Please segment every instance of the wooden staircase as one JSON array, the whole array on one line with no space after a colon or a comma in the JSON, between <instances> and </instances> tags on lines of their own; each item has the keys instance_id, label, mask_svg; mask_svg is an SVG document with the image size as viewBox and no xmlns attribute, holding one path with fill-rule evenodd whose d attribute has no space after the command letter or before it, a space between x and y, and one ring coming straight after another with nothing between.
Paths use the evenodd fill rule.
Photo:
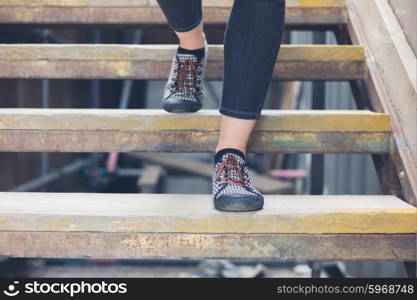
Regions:
<instances>
[{"instance_id":1,"label":"wooden staircase","mask_svg":"<svg viewBox=\"0 0 417 300\"><path fill-rule=\"evenodd\" d=\"M262 153L360 153L373 155L382 186L387 195L363 196L359 195L337 196L267 195L264 210L250 213L225 213L213 210L210 195L20 193L0 192L0 255L16 257L169 258L246 258L288 260L369 260L415 261L417 222L415 176L409 152L398 146L401 139L398 120L377 92L371 93L375 74L370 73L369 49L365 42L355 45L348 44L352 35L361 42L356 25L358 14L352 16L349 12L361 8L348 0L348 10L343 0L327 1L323 0L305 1L287 0L287 27L292 28L329 28L335 31L342 45L283 45L272 78L283 80L350 80L357 102L365 108L357 111L285 110L265 110L253 133L248 151ZM0 109L0 151L31 152L212 152L218 137L219 115L217 111L203 110L194 114L170 114L160 110L66 109ZM33 44L2 44L0 48L0 78L147 79L166 79L175 45ZM52 26L59 25L165 26L165 19L154 1L136 0L81 1L57 0L26 1L2 0L0 4L0 24ZM230 8L230 1L205 2L205 21L207 25L224 24ZM221 79L223 72L223 46L210 45L207 79Z\"/></svg>"}]
</instances>

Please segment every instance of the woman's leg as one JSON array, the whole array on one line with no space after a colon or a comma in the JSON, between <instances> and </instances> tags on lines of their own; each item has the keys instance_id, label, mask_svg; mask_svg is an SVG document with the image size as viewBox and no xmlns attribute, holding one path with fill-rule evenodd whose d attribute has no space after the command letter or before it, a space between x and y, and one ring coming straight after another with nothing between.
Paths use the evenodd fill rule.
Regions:
<instances>
[{"instance_id":1,"label":"woman's leg","mask_svg":"<svg viewBox=\"0 0 417 300\"><path fill-rule=\"evenodd\" d=\"M200 49L204 47L204 43L206 39L205 35L203 31L203 23L200 23L198 26L189 31L185 32L180 32L174 31L177 36L179 40L179 46L182 48L192 50Z\"/></svg>"},{"instance_id":2,"label":"woman's leg","mask_svg":"<svg viewBox=\"0 0 417 300\"><path fill-rule=\"evenodd\" d=\"M174 56L168 81L165 87L162 103L162 108L169 112L194 112L198 110L202 107L202 102L204 97L203 86L205 69L207 57L207 45L205 36L203 31L202 14L202 0L156 0L166 17L169 26L173 29L179 40L179 46Z\"/></svg>"},{"instance_id":3,"label":"woman's leg","mask_svg":"<svg viewBox=\"0 0 417 300\"><path fill-rule=\"evenodd\" d=\"M213 195L215 207L220 210L229 211L245 211L258 210L263 207L263 196L251 182L246 163L246 146L253 129L260 116L281 43L281 39L284 26L285 6L285 0L235 0L227 26L224 42L224 82L222 100L219 110L221 114L220 125L220 135L214 159L213 182Z\"/></svg>"},{"instance_id":4,"label":"woman's leg","mask_svg":"<svg viewBox=\"0 0 417 300\"><path fill-rule=\"evenodd\" d=\"M250 181L246 163L246 145L256 122L259 118L280 46L282 33L284 25L285 5L285 0L238 0L234 2L228 22L224 42L224 55L225 59L224 74L224 85L222 99L219 110L221 114L220 136L214 159L213 188L214 205L217 209L229 211L245 211L262 209L263 203L263 197ZM180 48L189 47L182 51L192 51L201 45L201 36L204 36L199 16L201 11L201 0L157 0L166 16L169 24L174 30L180 40ZM181 73L173 66L170 77L175 81L186 80L171 75ZM179 85L182 89L189 83L185 82ZM187 74L187 78L192 78L195 74Z\"/></svg>"},{"instance_id":5,"label":"woman's leg","mask_svg":"<svg viewBox=\"0 0 417 300\"><path fill-rule=\"evenodd\" d=\"M215 151L218 151L223 148L236 148L245 153L248 139L257 119L259 119L280 47L282 34L284 28L285 8L285 0L239 0L234 2L226 30L224 42L224 56L225 62L223 96L220 106L221 118L221 124L220 139Z\"/></svg>"},{"instance_id":6,"label":"woman's leg","mask_svg":"<svg viewBox=\"0 0 417 300\"><path fill-rule=\"evenodd\" d=\"M202 14L202 0L157 0L157 1L167 20L168 24L178 37L179 41L179 46L185 49L194 50L204 47L205 36L203 31Z\"/></svg>"},{"instance_id":7,"label":"woman's leg","mask_svg":"<svg viewBox=\"0 0 417 300\"><path fill-rule=\"evenodd\" d=\"M239 118L230 117L226 115L220 115L220 134L218 142L215 151L217 152L225 148L233 148L239 150L246 155L246 146L252 131L256 123L256 120L239 119Z\"/></svg>"},{"instance_id":8,"label":"woman's leg","mask_svg":"<svg viewBox=\"0 0 417 300\"><path fill-rule=\"evenodd\" d=\"M187 32L195 28L201 23L202 19L202 0L157 0L158 4L163 12L167 20L168 25L176 32Z\"/></svg>"}]
</instances>

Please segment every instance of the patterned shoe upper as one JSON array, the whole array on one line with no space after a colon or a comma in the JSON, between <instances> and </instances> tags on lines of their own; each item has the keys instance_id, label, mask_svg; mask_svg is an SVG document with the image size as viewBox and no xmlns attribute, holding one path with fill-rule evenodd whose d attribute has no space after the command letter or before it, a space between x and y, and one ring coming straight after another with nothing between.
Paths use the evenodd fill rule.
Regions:
<instances>
[{"instance_id":1,"label":"patterned shoe upper","mask_svg":"<svg viewBox=\"0 0 417 300\"><path fill-rule=\"evenodd\" d=\"M174 102L183 101L187 101L202 102L204 96L204 92L203 88L205 68L207 60L207 51L208 49L206 41L205 44L205 56L201 59L192 54L185 54L176 52L174 56L168 81L165 87L164 94L164 101Z\"/></svg>"},{"instance_id":2,"label":"patterned shoe upper","mask_svg":"<svg viewBox=\"0 0 417 300\"><path fill-rule=\"evenodd\" d=\"M239 155L232 153L225 153L222 157L214 166L214 171L212 183L213 183L213 198L216 199L224 194L254 195L258 195L262 197L262 195L251 182L245 160Z\"/></svg>"}]
</instances>

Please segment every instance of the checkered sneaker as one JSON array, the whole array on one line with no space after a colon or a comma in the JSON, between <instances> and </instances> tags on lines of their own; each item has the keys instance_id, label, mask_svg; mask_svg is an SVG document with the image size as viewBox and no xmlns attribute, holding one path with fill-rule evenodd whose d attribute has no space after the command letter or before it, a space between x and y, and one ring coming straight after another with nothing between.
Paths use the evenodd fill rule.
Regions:
<instances>
[{"instance_id":1,"label":"checkered sneaker","mask_svg":"<svg viewBox=\"0 0 417 300\"><path fill-rule=\"evenodd\" d=\"M205 42L205 56L201 59L192 54L185 54L176 52L174 56L168 81L165 87L162 105L163 109L169 112L193 112L197 111L202 107L204 95L204 80L205 68L207 61L207 57L208 49L207 42Z\"/></svg>"},{"instance_id":2,"label":"checkered sneaker","mask_svg":"<svg viewBox=\"0 0 417 300\"><path fill-rule=\"evenodd\" d=\"M213 190L213 198L215 207L220 210L225 211L249 211L262 209L263 205L263 197L262 195L251 182L247 166L245 160L239 155L232 153L226 153L221 157L220 161L215 164L213 168L213 176L212 180Z\"/></svg>"}]
</instances>

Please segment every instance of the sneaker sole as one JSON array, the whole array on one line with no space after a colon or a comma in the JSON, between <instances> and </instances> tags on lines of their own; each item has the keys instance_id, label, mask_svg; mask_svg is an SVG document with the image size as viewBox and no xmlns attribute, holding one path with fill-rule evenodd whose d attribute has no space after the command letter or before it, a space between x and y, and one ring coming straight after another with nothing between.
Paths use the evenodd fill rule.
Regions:
<instances>
[{"instance_id":1,"label":"sneaker sole","mask_svg":"<svg viewBox=\"0 0 417 300\"><path fill-rule=\"evenodd\" d=\"M201 109L202 105L197 103L191 102L189 103L163 103L162 107L165 111L173 113L189 113L196 112Z\"/></svg>"},{"instance_id":2,"label":"sneaker sole","mask_svg":"<svg viewBox=\"0 0 417 300\"><path fill-rule=\"evenodd\" d=\"M223 211L236 212L240 212L255 211L263 209L264 202L263 198L257 196L253 196L233 194L226 194L220 196L214 201L214 205L217 210Z\"/></svg>"}]
</instances>

